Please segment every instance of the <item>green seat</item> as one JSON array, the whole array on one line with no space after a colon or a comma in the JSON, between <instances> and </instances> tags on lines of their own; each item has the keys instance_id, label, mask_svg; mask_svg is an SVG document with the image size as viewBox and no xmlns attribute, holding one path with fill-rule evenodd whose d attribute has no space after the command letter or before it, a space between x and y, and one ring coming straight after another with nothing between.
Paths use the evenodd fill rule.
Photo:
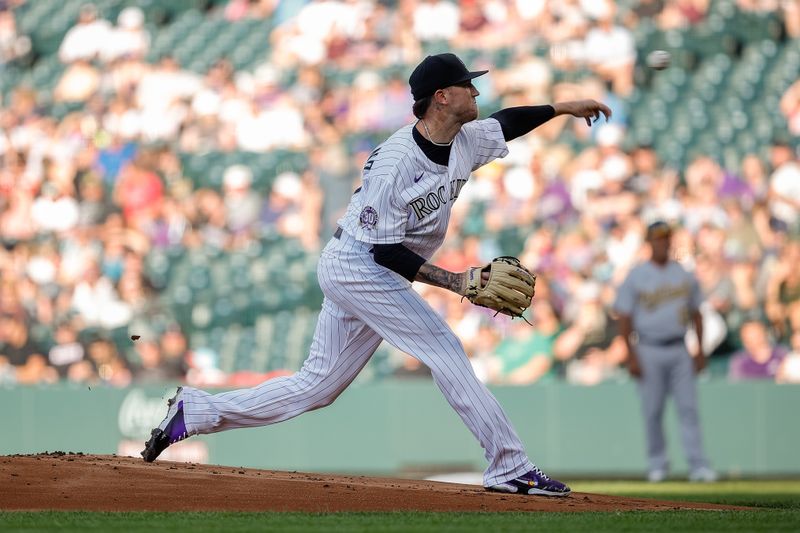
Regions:
<instances>
[{"instance_id":1,"label":"green seat","mask_svg":"<svg viewBox=\"0 0 800 533\"><path fill-rule=\"evenodd\" d=\"M227 373L233 373L236 369L236 363L237 349L241 335L241 329L238 325L228 328L219 328L223 332L219 349L220 359L220 368Z\"/></svg>"},{"instance_id":2,"label":"green seat","mask_svg":"<svg viewBox=\"0 0 800 533\"><path fill-rule=\"evenodd\" d=\"M189 287L193 290L201 290L210 287L211 283L211 279L209 269L204 266L193 266L189 273L188 281Z\"/></svg>"},{"instance_id":3,"label":"green seat","mask_svg":"<svg viewBox=\"0 0 800 533\"><path fill-rule=\"evenodd\" d=\"M256 370L254 367L254 357L256 350L255 334L252 328L243 328L237 342L235 349L235 356L234 369L241 371L251 371Z\"/></svg>"},{"instance_id":4,"label":"green seat","mask_svg":"<svg viewBox=\"0 0 800 533\"><path fill-rule=\"evenodd\" d=\"M211 302L204 299L204 300L193 305L191 309L191 325L194 330L202 330L207 329L213 326L219 326L219 324L214 322L215 316L215 311Z\"/></svg>"},{"instance_id":5,"label":"green seat","mask_svg":"<svg viewBox=\"0 0 800 533\"><path fill-rule=\"evenodd\" d=\"M225 342L226 335L230 330L223 328L219 327L211 328L207 334L208 343L208 347L210 348L215 352L219 354Z\"/></svg>"}]
</instances>

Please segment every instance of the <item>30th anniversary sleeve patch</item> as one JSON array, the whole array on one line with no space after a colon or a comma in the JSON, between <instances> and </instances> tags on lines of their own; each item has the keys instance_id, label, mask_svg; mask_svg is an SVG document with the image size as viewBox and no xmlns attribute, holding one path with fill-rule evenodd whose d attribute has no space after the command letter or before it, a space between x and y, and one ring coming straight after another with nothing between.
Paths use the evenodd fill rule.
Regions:
<instances>
[{"instance_id":1,"label":"30th anniversary sleeve patch","mask_svg":"<svg viewBox=\"0 0 800 533\"><path fill-rule=\"evenodd\" d=\"M378 213L373 207L369 206L365 206L361 212L359 218L360 224L362 228L369 231L373 230L376 226L378 221Z\"/></svg>"}]
</instances>

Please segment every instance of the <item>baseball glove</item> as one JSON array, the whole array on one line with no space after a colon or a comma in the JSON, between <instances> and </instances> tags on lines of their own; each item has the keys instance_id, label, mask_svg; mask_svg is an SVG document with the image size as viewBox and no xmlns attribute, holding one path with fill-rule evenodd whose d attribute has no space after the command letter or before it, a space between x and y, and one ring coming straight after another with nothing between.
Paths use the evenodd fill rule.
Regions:
<instances>
[{"instance_id":1,"label":"baseball glove","mask_svg":"<svg viewBox=\"0 0 800 533\"><path fill-rule=\"evenodd\" d=\"M464 296L476 305L483 306L512 317L521 317L523 312L530 306L535 292L535 286L536 276L528 271L517 258L509 256L496 257L490 264L480 267L474 267L467 270L466 274L467 282ZM482 272L489 272L489 280L482 286Z\"/></svg>"}]
</instances>

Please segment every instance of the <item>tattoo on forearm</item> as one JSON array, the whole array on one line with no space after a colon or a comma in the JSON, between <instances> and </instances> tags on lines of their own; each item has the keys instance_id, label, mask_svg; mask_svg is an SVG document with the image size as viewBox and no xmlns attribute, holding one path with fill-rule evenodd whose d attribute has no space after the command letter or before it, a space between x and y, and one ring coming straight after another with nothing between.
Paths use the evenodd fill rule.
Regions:
<instances>
[{"instance_id":1,"label":"tattoo on forearm","mask_svg":"<svg viewBox=\"0 0 800 533\"><path fill-rule=\"evenodd\" d=\"M425 262L420 268L414 280L450 290L459 294L463 293L464 278L462 274L451 272Z\"/></svg>"}]
</instances>

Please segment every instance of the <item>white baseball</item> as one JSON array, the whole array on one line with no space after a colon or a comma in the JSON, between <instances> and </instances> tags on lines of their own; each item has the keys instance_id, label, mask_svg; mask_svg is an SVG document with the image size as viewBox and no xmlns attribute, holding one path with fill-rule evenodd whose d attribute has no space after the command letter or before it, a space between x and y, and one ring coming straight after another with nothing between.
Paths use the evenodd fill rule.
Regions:
<instances>
[{"instance_id":1,"label":"white baseball","mask_svg":"<svg viewBox=\"0 0 800 533\"><path fill-rule=\"evenodd\" d=\"M658 70L662 70L666 68L670 65L671 59L671 55L668 51L662 50L656 50L649 53L646 59L646 62L649 67Z\"/></svg>"}]
</instances>

